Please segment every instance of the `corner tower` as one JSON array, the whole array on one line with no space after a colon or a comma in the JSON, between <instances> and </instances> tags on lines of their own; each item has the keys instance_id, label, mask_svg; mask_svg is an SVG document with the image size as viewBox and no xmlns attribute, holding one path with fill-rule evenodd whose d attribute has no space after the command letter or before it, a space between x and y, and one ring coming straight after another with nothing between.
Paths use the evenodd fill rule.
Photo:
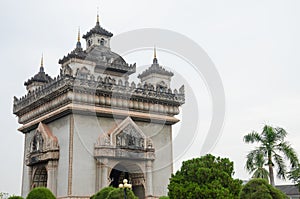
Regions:
<instances>
[{"instance_id":1,"label":"corner tower","mask_svg":"<svg viewBox=\"0 0 300 199\"><path fill-rule=\"evenodd\" d=\"M79 34L75 48L60 60L61 68L60 74L53 79L44 73L43 63L41 65L39 73L25 83L27 90L26 95L20 98L14 97L13 111L21 125L19 129L25 136L22 187L22 196L25 197L33 187L44 186L49 187L58 199L87 199L101 188L108 186L117 186L125 177L133 186L133 190L140 199L149 198L157 198L167 193L167 187L172 171L173 156L172 151L172 125L180 121L174 116L179 114L179 108L185 101L184 92L181 88L179 93L170 87L172 73L164 70L158 63L156 56L151 67L140 75L141 81L137 83L128 81L128 77L135 72L136 68L135 64L129 64L119 55L111 51L109 44L112 34L101 27L98 19L95 26L83 36L87 41L91 40L91 45L87 45L87 50L82 48ZM105 43L100 43L102 38Z\"/></svg>"}]
</instances>

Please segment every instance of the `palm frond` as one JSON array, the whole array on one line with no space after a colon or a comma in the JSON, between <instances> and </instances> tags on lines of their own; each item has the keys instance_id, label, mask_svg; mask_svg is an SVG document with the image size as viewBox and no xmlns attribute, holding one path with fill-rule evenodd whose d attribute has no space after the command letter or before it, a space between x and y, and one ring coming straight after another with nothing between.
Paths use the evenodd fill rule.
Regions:
<instances>
[{"instance_id":1,"label":"palm frond","mask_svg":"<svg viewBox=\"0 0 300 199\"><path fill-rule=\"evenodd\" d=\"M293 169L289 172L288 173L288 179L293 181L295 183L299 183L300 185L300 165L297 166L297 167Z\"/></svg>"},{"instance_id":2,"label":"palm frond","mask_svg":"<svg viewBox=\"0 0 300 199\"><path fill-rule=\"evenodd\" d=\"M261 167L259 168L257 168L257 169L254 173L252 177L253 178L261 178L266 179L269 183L269 173L265 168Z\"/></svg>"},{"instance_id":3,"label":"palm frond","mask_svg":"<svg viewBox=\"0 0 300 199\"><path fill-rule=\"evenodd\" d=\"M261 138L260 134L254 131L252 131L252 132L244 136L244 142L248 143L261 142L262 139Z\"/></svg>"},{"instance_id":4,"label":"palm frond","mask_svg":"<svg viewBox=\"0 0 300 199\"><path fill-rule=\"evenodd\" d=\"M278 168L277 169L277 174L278 178L285 179L286 179L286 172L287 174L286 166L282 157L276 153L273 153L274 160Z\"/></svg>"},{"instance_id":5,"label":"palm frond","mask_svg":"<svg viewBox=\"0 0 300 199\"><path fill-rule=\"evenodd\" d=\"M282 128L278 127L274 129L276 133L276 137L278 141L283 141L284 139L287 135L287 132Z\"/></svg>"},{"instance_id":6,"label":"palm frond","mask_svg":"<svg viewBox=\"0 0 300 199\"><path fill-rule=\"evenodd\" d=\"M297 154L294 149L293 149L289 143L290 142L285 141L280 143L276 146L277 150L283 153L289 161L290 163L292 168L294 168L298 166L299 162L299 160Z\"/></svg>"},{"instance_id":7,"label":"palm frond","mask_svg":"<svg viewBox=\"0 0 300 199\"><path fill-rule=\"evenodd\" d=\"M257 167L256 163L256 159L258 159L257 155L258 156L260 156L261 152L259 149L255 149L255 150L250 151L248 155L247 154L247 159L245 167L248 172L249 170L249 173L252 173Z\"/></svg>"}]
</instances>

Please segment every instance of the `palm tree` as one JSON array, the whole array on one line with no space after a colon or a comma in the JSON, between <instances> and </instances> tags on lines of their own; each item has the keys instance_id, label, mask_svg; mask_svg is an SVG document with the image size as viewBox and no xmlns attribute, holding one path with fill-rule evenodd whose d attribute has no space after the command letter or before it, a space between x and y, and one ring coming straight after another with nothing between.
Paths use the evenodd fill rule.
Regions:
<instances>
[{"instance_id":1,"label":"palm tree","mask_svg":"<svg viewBox=\"0 0 300 199\"><path fill-rule=\"evenodd\" d=\"M246 167L248 171L253 171L256 155L257 157L259 153L263 155L264 164L268 166L269 173L269 177L271 185L275 185L274 180L274 176L273 167L276 166L277 168L277 176L282 179L286 179L287 170L287 166L285 163L284 158L288 160L292 168L297 168L299 161L295 151L288 142L284 140L287 134L287 132L282 128L277 127L277 128L268 125L264 125L262 133L258 133L254 131L244 136L244 143L255 143L261 144L248 154L247 157Z\"/></svg>"},{"instance_id":2,"label":"palm tree","mask_svg":"<svg viewBox=\"0 0 300 199\"><path fill-rule=\"evenodd\" d=\"M262 178L268 181L269 183L269 174L267 170L264 167L265 162L264 155L261 151L257 150L253 150L247 155L246 170L250 172L248 173L253 173L252 178Z\"/></svg>"}]
</instances>

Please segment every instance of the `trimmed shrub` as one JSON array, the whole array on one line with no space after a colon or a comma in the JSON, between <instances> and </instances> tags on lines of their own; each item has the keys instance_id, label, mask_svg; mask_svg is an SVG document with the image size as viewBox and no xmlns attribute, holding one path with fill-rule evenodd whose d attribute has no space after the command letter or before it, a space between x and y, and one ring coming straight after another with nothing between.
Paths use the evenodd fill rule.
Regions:
<instances>
[{"instance_id":1,"label":"trimmed shrub","mask_svg":"<svg viewBox=\"0 0 300 199\"><path fill-rule=\"evenodd\" d=\"M167 196L163 196L159 197L159 199L169 199L169 197Z\"/></svg>"},{"instance_id":2,"label":"trimmed shrub","mask_svg":"<svg viewBox=\"0 0 300 199\"><path fill-rule=\"evenodd\" d=\"M44 187L39 187L32 189L26 198L27 199L56 199L52 192L48 189Z\"/></svg>"},{"instance_id":3,"label":"trimmed shrub","mask_svg":"<svg viewBox=\"0 0 300 199\"><path fill-rule=\"evenodd\" d=\"M269 184L265 179L260 179L256 178L251 180L246 184L243 187L240 194L240 199L287 199L288 197L282 192L278 189Z\"/></svg>"},{"instance_id":4,"label":"trimmed shrub","mask_svg":"<svg viewBox=\"0 0 300 199\"><path fill-rule=\"evenodd\" d=\"M19 196L11 196L7 199L25 199L23 197Z\"/></svg>"},{"instance_id":5,"label":"trimmed shrub","mask_svg":"<svg viewBox=\"0 0 300 199\"><path fill-rule=\"evenodd\" d=\"M106 187L102 189L93 196L92 195L91 199L106 199L110 192L116 189L117 188L111 187Z\"/></svg>"},{"instance_id":6,"label":"trimmed shrub","mask_svg":"<svg viewBox=\"0 0 300 199\"><path fill-rule=\"evenodd\" d=\"M106 199L123 199L124 197L124 189L120 188L115 188L115 189L111 191ZM132 190L127 189L127 199L138 199L134 194Z\"/></svg>"}]
</instances>

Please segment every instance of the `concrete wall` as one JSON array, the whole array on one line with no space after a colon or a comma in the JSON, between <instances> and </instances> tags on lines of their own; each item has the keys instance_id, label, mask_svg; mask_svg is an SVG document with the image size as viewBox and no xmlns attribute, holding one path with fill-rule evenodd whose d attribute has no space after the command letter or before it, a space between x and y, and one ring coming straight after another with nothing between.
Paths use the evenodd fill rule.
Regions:
<instances>
[{"instance_id":1,"label":"concrete wall","mask_svg":"<svg viewBox=\"0 0 300 199\"><path fill-rule=\"evenodd\" d=\"M31 180L31 174L30 169L25 163L26 155L30 148L30 143L32 138L34 134L34 131L28 132L30 133L25 134L24 145L24 150L23 167L22 185L21 195L25 198L29 192L31 188L31 183L30 178Z\"/></svg>"},{"instance_id":2,"label":"concrete wall","mask_svg":"<svg viewBox=\"0 0 300 199\"><path fill-rule=\"evenodd\" d=\"M66 196L67 196L68 192L68 179L69 159L69 145L70 125L70 116L66 116L64 117L47 124L50 129L54 135L58 138L58 141L60 149L60 155L58 163L57 182L59 182L57 185L57 197Z\"/></svg>"},{"instance_id":3,"label":"concrete wall","mask_svg":"<svg viewBox=\"0 0 300 199\"><path fill-rule=\"evenodd\" d=\"M94 147L97 140L101 133L109 131L115 124L114 120L110 118L99 118L95 116L74 115L74 140L73 147L74 151L73 154L73 172L72 191L73 195L78 196L90 196L94 194L97 190L96 189L96 161L94 157Z\"/></svg>"},{"instance_id":4,"label":"concrete wall","mask_svg":"<svg viewBox=\"0 0 300 199\"><path fill-rule=\"evenodd\" d=\"M173 171L172 143L172 137L171 133L172 129L170 125L150 123L144 122L136 122L140 129L148 136L152 139L155 150L155 155L156 157L153 163L153 170L152 174L153 178L153 192L154 196L158 196L167 195L167 186L169 183L169 179Z\"/></svg>"}]
</instances>

